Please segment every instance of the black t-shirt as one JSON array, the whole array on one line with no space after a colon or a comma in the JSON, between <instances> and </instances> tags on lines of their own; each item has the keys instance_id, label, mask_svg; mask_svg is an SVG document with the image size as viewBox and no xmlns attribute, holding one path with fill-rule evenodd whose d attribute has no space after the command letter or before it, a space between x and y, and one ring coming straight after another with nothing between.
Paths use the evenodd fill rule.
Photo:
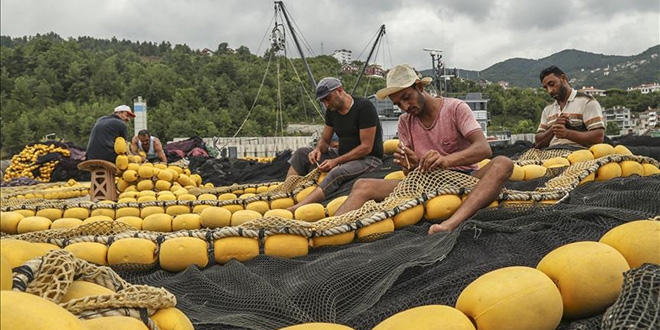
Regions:
<instances>
[{"instance_id":1,"label":"black t-shirt","mask_svg":"<svg viewBox=\"0 0 660 330\"><path fill-rule=\"evenodd\" d=\"M117 116L113 114L114 115L104 116L99 118L92 129L87 147L86 156L86 160L95 159L102 159L114 163L117 155L114 151L114 142L117 137L122 137L127 138L127 128L126 123Z\"/></svg>"},{"instance_id":2,"label":"black t-shirt","mask_svg":"<svg viewBox=\"0 0 660 330\"><path fill-rule=\"evenodd\" d=\"M375 108L372 102L364 98L354 97L354 103L347 114L343 115L335 111L326 111L325 120L325 124L333 128L339 139L339 149L338 151L340 155L346 154L356 147L361 144L360 137L360 130L376 126L376 134L371 152L369 155L382 158L383 154L382 128Z\"/></svg>"}]
</instances>

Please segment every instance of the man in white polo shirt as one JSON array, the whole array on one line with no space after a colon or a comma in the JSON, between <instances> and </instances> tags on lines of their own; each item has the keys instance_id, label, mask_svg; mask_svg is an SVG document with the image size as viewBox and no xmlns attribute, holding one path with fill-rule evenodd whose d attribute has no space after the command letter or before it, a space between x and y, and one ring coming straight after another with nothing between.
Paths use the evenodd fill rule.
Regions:
<instances>
[{"instance_id":1,"label":"man in white polo shirt","mask_svg":"<svg viewBox=\"0 0 660 330\"><path fill-rule=\"evenodd\" d=\"M583 148L603 142L605 134L605 125L600 104L593 96L578 92L569 85L567 77L563 71L555 66L551 66L541 71L540 78L542 85L556 101L545 107L542 113L540 122L535 139L535 148Z\"/></svg>"}]
</instances>

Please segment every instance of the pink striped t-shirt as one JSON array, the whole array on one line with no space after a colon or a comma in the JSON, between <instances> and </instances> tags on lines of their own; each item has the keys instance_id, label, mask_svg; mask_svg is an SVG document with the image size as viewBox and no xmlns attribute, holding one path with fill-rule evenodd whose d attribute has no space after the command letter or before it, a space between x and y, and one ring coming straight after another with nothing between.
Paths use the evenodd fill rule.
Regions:
<instances>
[{"instance_id":1,"label":"pink striped t-shirt","mask_svg":"<svg viewBox=\"0 0 660 330\"><path fill-rule=\"evenodd\" d=\"M469 147L470 143L466 137L478 131L483 135L481 127L474 117L471 109L464 101L453 98L443 98L442 106L440 111L433 122L430 127L425 127L421 122L417 116L412 116L407 113L402 114L399 118L398 123L398 132L399 140L406 146L414 150L418 157L422 157L428 150L436 150L443 156L463 150ZM464 171L477 170L477 165L475 164L455 167L450 168Z\"/></svg>"}]
</instances>

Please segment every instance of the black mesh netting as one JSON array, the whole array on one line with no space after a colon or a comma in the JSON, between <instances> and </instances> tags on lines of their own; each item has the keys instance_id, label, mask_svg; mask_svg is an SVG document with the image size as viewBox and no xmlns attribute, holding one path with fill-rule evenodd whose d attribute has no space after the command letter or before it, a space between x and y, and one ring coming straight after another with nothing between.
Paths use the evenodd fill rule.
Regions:
<instances>
[{"instance_id":1,"label":"black mesh netting","mask_svg":"<svg viewBox=\"0 0 660 330\"><path fill-rule=\"evenodd\" d=\"M357 242L343 247L326 247L312 250L307 257L284 259L262 255L246 263L233 261L223 266L215 265L202 270L193 266L180 273L170 273L162 270L119 273L123 278L132 283L164 287L177 297L177 305L192 321L196 329L275 329L289 325L308 322L330 322L344 324L357 329L369 329L395 313L418 306L432 304L454 305L461 291L470 283L484 273L507 266L535 266L547 252L567 243L586 240L596 241L611 228L630 221L655 217L660 213L660 174L652 177L630 177L586 184L576 188L562 204L543 206L499 207L482 210L452 233L426 235L430 223L425 221L414 226L398 230L386 237L372 242ZM600 329L603 314L588 319L563 321L557 329ZM657 307L655 316L639 313L629 329L636 329L635 324L650 324L658 326ZM658 294L656 283L649 294L657 306ZM631 302L616 302L623 306L632 306Z\"/></svg>"}]
</instances>

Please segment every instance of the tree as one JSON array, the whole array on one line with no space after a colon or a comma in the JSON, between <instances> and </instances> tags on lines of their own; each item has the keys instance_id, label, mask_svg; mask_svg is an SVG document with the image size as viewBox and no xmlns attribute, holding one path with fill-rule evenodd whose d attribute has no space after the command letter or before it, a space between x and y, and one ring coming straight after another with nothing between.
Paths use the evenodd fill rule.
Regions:
<instances>
[{"instance_id":1,"label":"tree","mask_svg":"<svg viewBox=\"0 0 660 330\"><path fill-rule=\"evenodd\" d=\"M535 133L537 129L537 125L531 120L527 119L526 120L522 120L517 123L511 130L511 133L516 134L520 134Z\"/></svg>"},{"instance_id":2,"label":"tree","mask_svg":"<svg viewBox=\"0 0 660 330\"><path fill-rule=\"evenodd\" d=\"M608 135L620 135L621 128L620 128L616 122L607 122L607 125L605 134Z\"/></svg>"}]
</instances>

